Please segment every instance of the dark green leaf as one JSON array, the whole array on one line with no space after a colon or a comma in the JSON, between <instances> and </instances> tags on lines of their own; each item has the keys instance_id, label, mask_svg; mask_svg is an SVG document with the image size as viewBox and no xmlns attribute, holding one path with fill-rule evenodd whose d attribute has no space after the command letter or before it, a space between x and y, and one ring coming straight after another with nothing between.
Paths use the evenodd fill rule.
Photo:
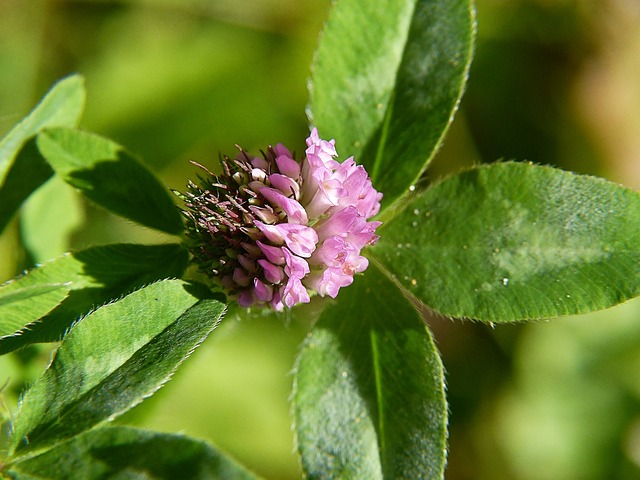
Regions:
<instances>
[{"instance_id":1,"label":"dark green leaf","mask_svg":"<svg viewBox=\"0 0 640 480\"><path fill-rule=\"evenodd\" d=\"M15 212L26 198L52 174L52 170L44 161L32 142L28 142L42 129L61 126L72 127L77 125L84 107L85 99L84 80L78 75L63 79L55 85L28 116L12 129L0 143L0 232L4 229Z\"/></svg>"},{"instance_id":2,"label":"dark green leaf","mask_svg":"<svg viewBox=\"0 0 640 480\"><path fill-rule=\"evenodd\" d=\"M42 154L60 176L71 185L78 189L89 199L108 210L149 227L173 234L180 234L183 229L181 217L167 190L144 165L118 145L111 141L95 135L71 129L60 128L45 131L39 134L37 139L38 147Z\"/></svg>"},{"instance_id":3,"label":"dark green leaf","mask_svg":"<svg viewBox=\"0 0 640 480\"><path fill-rule=\"evenodd\" d=\"M14 423L10 450L20 452L48 445L82 432L107 419L112 419L151 395L167 381L177 367L207 336L218 324L225 309L225 304L212 299L199 300L209 293L207 289L176 280L165 280L143 288L114 303L101 307L84 318L69 331L56 353L52 364L27 392L20 404Z\"/></svg>"},{"instance_id":4,"label":"dark green leaf","mask_svg":"<svg viewBox=\"0 0 640 480\"><path fill-rule=\"evenodd\" d=\"M474 16L471 0L388 0L377 2L355 0L337 3L322 36L312 71L312 96L311 103L312 121L324 137L335 137L339 150L349 155L355 154L357 162L364 164L372 178L375 187L384 193L384 203L389 204L417 180L439 144L455 112L465 84L473 50Z\"/></svg>"},{"instance_id":5,"label":"dark green leaf","mask_svg":"<svg viewBox=\"0 0 640 480\"><path fill-rule=\"evenodd\" d=\"M380 229L381 238L372 251L403 286L429 307L444 315L501 322L569 315L603 309L637 296L640 292L640 194L599 178L579 175L547 167L515 163L501 163L472 170L452 177L432 187L409 203L401 214Z\"/></svg>"},{"instance_id":6,"label":"dark green leaf","mask_svg":"<svg viewBox=\"0 0 640 480\"><path fill-rule=\"evenodd\" d=\"M293 401L297 439L303 467L309 478L442 478L445 463L447 411L444 393L443 369L439 355L419 314L395 286L375 266L370 266L365 275L340 294L339 302L326 308L313 331L305 341L298 359Z\"/></svg>"},{"instance_id":7,"label":"dark green leaf","mask_svg":"<svg viewBox=\"0 0 640 480\"><path fill-rule=\"evenodd\" d=\"M250 480L258 478L234 461L204 442L181 435L153 432L125 427L109 427L89 431L55 447L45 453L12 464L6 473L15 480L45 479L88 480L111 478L139 478L159 480L187 479L192 480Z\"/></svg>"},{"instance_id":8,"label":"dark green leaf","mask_svg":"<svg viewBox=\"0 0 640 480\"><path fill-rule=\"evenodd\" d=\"M120 244L96 247L62 256L34 269L21 277L0 287L0 298L10 298L12 302L0 300L0 355L32 343L58 341L72 323L92 309L100 305L153 281L164 278L180 276L185 269L188 259L187 252L181 245L173 244L148 246L142 245Z\"/></svg>"}]
</instances>

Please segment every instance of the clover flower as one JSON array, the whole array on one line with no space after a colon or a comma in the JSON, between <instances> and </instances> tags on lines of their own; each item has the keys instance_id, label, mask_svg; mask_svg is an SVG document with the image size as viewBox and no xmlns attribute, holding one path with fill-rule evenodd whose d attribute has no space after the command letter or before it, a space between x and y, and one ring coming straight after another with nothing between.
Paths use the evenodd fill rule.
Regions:
<instances>
[{"instance_id":1,"label":"clover flower","mask_svg":"<svg viewBox=\"0 0 640 480\"><path fill-rule=\"evenodd\" d=\"M277 310L308 302L313 292L335 298L340 288L351 285L355 273L363 272L368 266L368 260L360 255L361 249L377 241L376 229L381 222L367 220L379 211L382 194L375 190L364 167L355 164L353 156L339 164L334 140L328 141L319 138L315 128L306 141L305 157L299 163L287 148L280 144L269 148L258 158L241 149L236 158L221 157L222 174L216 175L197 163L207 174L196 183L189 181L186 194L179 194L186 204L183 213L187 219L187 244L201 270L219 281L229 296L236 299L240 306L265 305Z\"/></svg>"}]
</instances>

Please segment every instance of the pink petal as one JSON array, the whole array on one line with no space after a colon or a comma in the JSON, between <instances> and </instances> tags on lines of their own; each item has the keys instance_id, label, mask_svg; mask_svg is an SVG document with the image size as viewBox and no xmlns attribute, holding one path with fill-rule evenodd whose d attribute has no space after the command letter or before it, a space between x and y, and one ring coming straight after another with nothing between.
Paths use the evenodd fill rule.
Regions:
<instances>
[{"instance_id":1,"label":"pink petal","mask_svg":"<svg viewBox=\"0 0 640 480\"><path fill-rule=\"evenodd\" d=\"M306 224L308 220L307 214L305 209L297 200L286 197L281 191L269 187L265 187L260 190L260 192L265 198L268 201L273 205L283 209L291 223L302 224Z\"/></svg>"},{"instance_id":2,"label":"pink petal","mask_svg":"<svg viewBox=\"0 0 640 480\"><path fill-rule=\"evenodd\" d=\"M380 201L383 195L375 190L371 185L370 180L369 180L361 192L355 204L357 206L359 213L366 218L370 218L378 213L380 209Z\"/></svg>"},{"instance_id":3,"label":"pink petal","mask_svg":"<svg viewBox=\"0 0 640 480\"><path fill-rule=\"evenodd\" d=\"M357 255L353 255L348 258L342 266L342 272L346 275L352 276L356 273L360 273L365 271L368 268L369 262L367 258L362 256Z\"/></svg>"},{"instance_id":4,"label":"pink petal","mask_svg":"<svg viewBox=\"0 0 640 480\"><path fill-rule=\"evenodd\" d=\"M269 164L264 158L260 157L254 157L251 161L251 165L255 168L262 169L260 170L267 171L269 168Z\"/></svg>"},{"instance_id":5,"label":"pink petal","mask_svg":"<svg viewBox=\"0 0 640 480\"><path fill-rule=\"evenodd\" d=\"M313 228L302 225L283 223L275 225L266 225L256 220L254 225L265 235L267 239L273 243L279 244L286 243L286 246L295 254L302 257L308 258L315 249L319 237Z\"/></svg>"},{"instance_id":6,"label":"pink petal","mask_svg":"<svg viewBox=\"0 0 640 480\"><path fill-rule=\"evenodd\" d=\"M276 157L284 156L285 157L292 158L292 154L291 153L282 143L278 143L273 149L275 154L276 154Z\"/></svg>"},{"instance_id":7,"label":"pink petal","mask_svg":"<svg viewBox=\"0 0 640 480\"><path fill-rule=\"evenodd\" d=\"M282 296L282 300L285 305L289 307L293 307L296 303L308 303L310 300L309 294L304 286L298 278L293 277L289 279L289 280L283 291Z\"/></svg>"},{"instance_id":8,"label":"pink petal","mask_svg":"<svg viewBox=\"0 0 640 480\"><path fill-rule=\"evenodd\" d=\"M269 241L276 244L281 245L285 243L284 238L285 232L283 232L274 225L267 225L255 219L254 223L257 228L262 232Z\"/></svg>"},{"instance_id":9,"label":"pink petal","mask_svg":"<svg viewBox=\"0 0 640 480\"><path fill-rule=\"evenodd\" d=\"M263 269L265 279L273 284L278 284L282 282L284 278L284 272L282 268L275 265L268 261L269 260L261 259L257 262Z\"/></svg>"},{"instance_id":10,"label":"pink petal","mask_svg":"<svg viewBox=\"0 0 640 480\"><path fill-rule=\"evenodd\" d=\"M256 243L267 259L271 263L275 265L283 265L285 262L285 258L282 249L282 247L278 247L267 245L259 241L256 242Z\"/></svg>"},{"instance_id":11,"label":"pink petal","mask_svg":"<svg viewBox=\"0 0 640 480\"><path fill-rule=\"evenodd\" d=\"M310 218L316 218L322 215L330 208L338 205L342 197L347 195L348 191L342 187L342 184L336 179L327 179L326 181L318 182L318 187L315 194L311 200L306 206L307 213Z\"/></svg>"},{"instance_id":12,"label":"pink petal","mask_svg":"<svg viewBox=\"0 0 640 480\"><path fill-rule=\"evenodd\" d=\"M300 198L300 187L298 183L290 177L285 175L279 174L271 174L269 177L269 181L273 187L277 189L287 197L292 197L297 200Z\"/></svg>"},{"instance_id":13,"label":"pink petal","mask_svg":"<svg viewBox=\"0 0 640 480\"><path fill-rule=\"evenodd\" d=\"M291 252L301 257L307 258L311 256L316 247L318 240L318 236L315 230L309 227L291 224L280 224L281 229L286 230L285 243Z\"/></svg>"},{"instance_id":14,"label":"pink petal","mask_svg":"<svg viewBox=\"0 0 640 480\"><path fill-rule=\"evenodd\" d=\"M319 146L313 145L305 149L306 156L309 160L310 164L317 166L322 165L330 169L334 169L338 167L339 163L334 159L335 153L333 154L329 151Z\"/></svg>"},{"instance_id":15,"label":"pink petal","mask_svg":"<svg viewBox=\"0 0 640 480\"><path fill-rule=\"evenodd\" d=\"M358 213L355 206L350 206L342 209L338 210L325 220L315 226L320 242L331 236L341 235L339 236L346 236L352 225L358 218Z\"/></svg>"},{"instance_id":16,"label":"pink petal","mask_svg":"<svg viewBox=\"0 0 640 480\"><path fill-rule=\"evenodd\" d=\"M254 294L252 289L246 289L241 291L238 295L237 299L238 303L241 307L246 308L254 304L255 300Z\"/></svg>"},{"instance_id":17,"label":"pink petal","mask_svg":"<svg viewBox=\"0 0 640 480\"><path fill-rule=\"evenodd\" d=\"M269 206L261 207L253 206L249 206L249 210L262 221L266 223L271 224L275 223L281 219L277 216Z\"/></svg>"},{"instance_id":18,"label":"pink petal","mask_svg":"<svg viewBox=\"0 0 640 480\"><path fill-rule=\"evenodd\" d=\"M346 240L360 249L368 245L374 245L380 237L374 233L375 231L382 222L377 221L373 222L366 222L360 217L359 217L347 234ZM356 228L355 224L362 222L363 224L362 228Z\"/></svg>"},{"instance_id":19,"label":"pink petal","mask_svg":"<svg viewBox=\"0 0 640 480\"><path fill-rule=\"evenodd\" d=\"M336 297L340 288L350 285L353 281L353 276L344 274L341 268L328 268L320 274L317 274L311 277L306 281L307 285L314 289L322 296L328 295L333 298Z\"/></svg>"},{"instance_id":20,"label":"pink petal","mask_svg":"<svg viewBox=\"0 0 640 480\"><path fill-rule=\"evenodd\" d=\"M273 287L265 284L261 281L255 277L254 282L254 287L255 295L258 300L262 302L268 302L272 300L273 294Z\"/></svg>"},{"instance_id":21,"label":"pink petal","mask_svg":"<svg viewBox=\"0 0 640 480\"><path fill-rule=\"evenodd\" d=\"M368 182L368 188L371 189L371 183L367 173L363 166L357 166L346 178L343 182L343 186L349 193L344 197L344 201L349 200L351 205L355 205L365 187L367 187L367 180Z\"/></svg>"},{"instance_id":22,"label":"pink petal","mask_svg":"<svg viewBox=\"0 0 640 480\"><path fill-rule=\"evenodd\" d=\"M310 272L309 266L307 261L289 252L288 248L282 248L285 258L286 266L284 267L284 271L290 278L294 277L300 279Z\"/></svg>"},{"instance_id":23,"label":"pink petal","mask_svg":"<svg viewBox=\"0 0 640 480\"><path fill-rule=\"evenodd\" d=\"M321 246L314 252L310 260L314 264L318 265L323 264L327 266L337 266L342 264L346 258L347 254L346 250L350 245L346 243L343 237L339 236L335 236L325 239Z\"/></svg>"},{"instance_id":24,"label":"pink petal","mask_svg":"<svg viewBox=\"0 0 640 480\"><path fill-rule=\"evenodd\" d=\"M246 271L251 273L255 273L256 269L256 263L247 256L243 254L237 255L237 259L242 266Z\"/></svg>"},{"instance_id":25,"label":"pink petal","mask_svg":"<svg viewBox=\"0 0 640 480\"><path fill-rule=\"evenodd\" d=\"M234 282L239 286L248 286L251 282L251 277L243 269L236 267L233 272L233 276L232 277Z\"/></svg>"},{"instance_id":26,"label":"pink petal","mask_svg":"<svg viewBox=\"0 0 640 480\"><path fill-rule=\"evenodd\" d=\"M293 179L297 179L300 175L301 168L299 163L293 159L290 155L279 155L276 159L276 163L280 172L281 173Z\"/></svg>"},{"instance_id":27,"label":"pink petal","mask_svg":"<svg viewBox=\"0 0 640 480\"><path fill-rule=\"evenodd\" d=\"M317 146L324 150L328 153L333 156L337 156L337 153L335 149L335 140L333 139L330 141L322 140L319 136L317 129L314 127L306 141L307 146Z\"/></svg>"},{"instance_id":28,"label":"pink petal","mask_svg":"<svg viewBox=\"0 0 640 480\"><path fill-rule=\"evenodd\" d=\"M280 293L284 290L285 286L282 286L282 287L278 289L274 289L272 300L270 301L270 305L273 309L277 311L281 311L284 309L284 305L282 301L282 293Z\"/></svg>"}]
</instances>

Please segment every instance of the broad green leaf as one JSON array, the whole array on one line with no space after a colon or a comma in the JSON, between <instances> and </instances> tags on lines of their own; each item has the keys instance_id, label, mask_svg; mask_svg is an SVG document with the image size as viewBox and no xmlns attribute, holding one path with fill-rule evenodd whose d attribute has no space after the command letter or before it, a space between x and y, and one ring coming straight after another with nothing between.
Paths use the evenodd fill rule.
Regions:
<instances>
[{"instance_id":1,"label":"broad green leaf","mask_svg":"<svg viewBox=\"0 0 640 480\"><path fill-rule=\"evenodd\" d=\"M20 237L29 254L29 258L36 263L42 263L60 255L68 250L70 237L82 223L84 216L84 207L81 197L67 184L59 176L53 176L40 188L32 194L24 204L20 213Z\"/></svg>"},{"instance_id":2,"label":"broad green leaf","mask_svg":"<svg viewBox=\"0 0 640 480\"><path fill-rule=\"evenodd\" d=\"M474 14L471 0L388 0L373 2L367 0L337 1L324 30L312 70L311 99L311 119L323 137L335 137L339 152L356 156L356 161L365 165L376 188L383 192L385 204L389 204L417 180L439 144L453 116L463 91L473 50Z\"/></svg>"},{"instance_id":3,"label":"broad green leaf","mask_svg":"<svg viewBox=\"0 0 640 480\"><path fill-rule=\"evenodd\" d=\"M26 143L17 155L16 160L12 167L8 172L3 186L0 190L0 233L4 230L11 220L13 216L23 203L33 192L53 175L53 171L43 158L38 150L34 138Z\"/></svg>"},{"instance_id":4,"label":"broad green leaf","mask_svg":"<svg viewBox=\"0 0 640 480\"><path fill-rule=\"evenodd\" d=\"M408 203L402 213L379 229L380 241L370 251L405 288L427 306L444 315L498 322L543 318L582 313L606 308L637 296L640 291L640 197L638 193L599 178L578 175L552 168L519 163L500 163L482 167L451 177L432 187Z\"/></svg>"},{"instance_id":5,"label":"broad green leaf","mask_svg":"<svg viewBox=\"0 0 640 480\"><path fill-rule=\"evenodd\" d=\"M42 283L38 284L25 285L20 288L0 288L0 331L7 335L13 334L17 329L24 328L28 318L39 318L50 312L52 308L60 304L67 296L70 290L68 285L64 283ZM0 337L1 342L4 337Z\"/></svg>"},{"instance_id":6,"label":"broad green leaf","mask_svg":"<svg viewBox=\"0 0 640 480\"><path fill-rule=\"evenodd\" d=\"M297 361L293 401L297 439L303 468L309 478L442 478L445 463L447 411L444 392L443 367L431 337L419 314L395 286L374 266L370 266L364 277L356 279L355 284L341 292L339 302L328 306L304 343Z\"/></svg>"},{"instance_id":7,"label":"broad green leaf","mask_svg":"<svg viewBox=\"0 0 640 480\"><path fill-rule=\"evenodd\" d=\"M38 148L57 174L95 203L117 214L149 227L173 234L180 234L183 229L181 217L167 190L148 169L139 161L114 142L96 135L71 129L59 128L44 131L37 136Z\"/></svg>"},{"instance_id":8,"label":"broad green leaf","mask_svg":"<svg viewBox=\"0 0 640 480\"><path fill-rule=\"evenodd\" d=\"M211 294L207 288L177 280L165 280L140 289L118 301L99 308L78 322L65 337L50 366L26 393L21 402L14 423L10 451L21 452L43 447L78 434L107 419L112 419L151 395L167 381L177 367L207 336L218 324L225 309L225 304L212 299L199 299Z\"/></svg>"},{"instance_id":9,"label":"broad green leaf","mask_svg":"<svg viewBox=\"0 0 640 480\"><path fill-rule=\"evenodd\" d=\"M31 140L44 128L64 126L73 127L77 125L84 108L85 98L84 79L77 75L62 80L55 85L28 116L12 129L0 142L0 232L4 229L24 200L52 175L52 170L44 161Z\"/></svg>"},{"instance_id":10,"label":"broad green leaf","mask_svg":"<svg viewBox=\"0 0 640 480\"><path fill-rule=\"evenodd\" d=\"M188 259L186 250L179 244L156 245L150 246L126 244L118 244L90 248L86 250L64 255L30 271L23 276L0 287L0 355L32 343L58 341L72 323L92 309L98 306L155 280L180 276L186 267Z\"/></svg>"},{"instance_id":11,"label":"broad green leaf","mask_svg":"<svg viewBox=\"0 0 640 480\"><path fill-rule=\"evenodd\" d=\"M77 436L61 444L42 454L11 464L5 473L14 480L48 479L89 480L111 478L136 478L173 480L178 479L203 480L252 480L258 478L233 460L206 443L183 435L152 432L128 427L110 427L96 429Z\"/></svg>"},{"instance_id":12,"label":"broad green leaf","mask_svg":"<svg viewBox=\"0 0 640 480\"><path fill-rule=\"evenodd\" d=\"M84 107L85 100L84 79L78 75L74 75L57 82L30 114L12 129L0 142L0 185L4 185L4 182L16 156L24 144L41 130L47 128L63 126L72 127L77 125Z\"/></svg>"}]
</instances>

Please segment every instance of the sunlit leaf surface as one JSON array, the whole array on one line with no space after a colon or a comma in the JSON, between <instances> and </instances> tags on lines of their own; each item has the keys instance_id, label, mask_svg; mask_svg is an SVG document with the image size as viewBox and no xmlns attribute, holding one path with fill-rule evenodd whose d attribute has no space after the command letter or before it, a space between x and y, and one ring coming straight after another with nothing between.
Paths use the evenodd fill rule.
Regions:
<instances>
[{"instance_id":1,"label":"sunlit leaf surface","mask_svg":"<svg viewBox=\"0 0 640 480\"><path fill-rule=\"evenodd\" d=\"M114 142L93 134L70 129L60 129L42 131L38 136L38 148L42 154L60 176L71 185L78 189L89 199L108 210L149 227L173 234L179 234L183 229L181 217L170 196L168 191L144 165Z\"/></svg>"},{"instance_id":2,"label":"sunlit leaf surface","mask_svg":"<svg viewBox=\"0 0 640 480\"><path fill-rule=\"evenodd\" d=\"M298 359L293 401L298 448L301 455L303 468L309 478L441 478L445 465L447 412L441 360L421 316L395 286L375 266L370 266L364 277L358 277L355 283L340 294L340 302L328 307L304 343Z\"/></svg>"},{"instance_id":3,"label":"sunlit leaf surface","mask_svg":"<svg viewBox=\"0 0 640 480\"><path fill-rule=\"evenodd\" d=\"M58 341L70 325L82 316L98 306L155 280L180 276L187 264L187 252L181 245L173 244L151 246L127 244L117 244L90 248L83 251L66 254L30 271L23 276L0 287L0 353L6 353L31 343Z\"/></svg>"},{"instance_id":4,"label":"sunlit leaf surface","mask_svg":"<svg viewBox=\"0 0 640 480\"><path fill-rule=\"evenodd\" d=\"M77 125L84 108L85 98L84 80L81 76L75 75L64 79L56 83L30 114L11 130L0 142L0 231L2 231L21 204L30 194L34 190L50 177L52 173L51 168L44 161L31 140L41 129L55 127L73 127Z\"/></svg>"},{"instance_id":5,"label":"sunlit leaf surface","mask_svg":"<svg viewBox=\"0 0 640 480\"><path fill-rule=\"evenodd\" d=\"M438 146L452 118L463 91L472 54L475 22L472 4L469 0L392 0L378 1L358 0L337 3L329 18L318 48L312 71L311 104L311 119L323 137L336 137L338 152L344 156L355 155L358 162L365 165L376 188L384 193L384 204L389 204L415 182Z\"/></svg>"},{"instance_id":6,"label":"sunlit leaf surface","mask_svg":"<svg viewBox=\"0 0 640 480\"><path fill-rule=\"evenodd\" d=\"M105 420L114 418L152 394L167 381L175 369L207 336L217 325L225 309L225 304L212 299L200 299L208 295L208 289L176 280L166 280L147 286L111 304L101 307L84 318L71 329L56 352L52 364L27 392L21 402L15 419L10 451L19 452L40 448L73 436Z\"/></svg>"},{"instance_id":7,"label":"sunlit leaf surface","mask_svg":"<svg viewBox=\"0 0 640 480\"><path fill-rule=\"evenodd\" d=\"M603 309L632 298L640 293L640 194L599 178L578 175L552 168L518 163L502 163L483 167L453 176L432 187L408 203L401 214L382 228L380 241L371 251L403 286L429 307L444 315L500 322L568 315Z\"/></svg>"}]
</instances>

